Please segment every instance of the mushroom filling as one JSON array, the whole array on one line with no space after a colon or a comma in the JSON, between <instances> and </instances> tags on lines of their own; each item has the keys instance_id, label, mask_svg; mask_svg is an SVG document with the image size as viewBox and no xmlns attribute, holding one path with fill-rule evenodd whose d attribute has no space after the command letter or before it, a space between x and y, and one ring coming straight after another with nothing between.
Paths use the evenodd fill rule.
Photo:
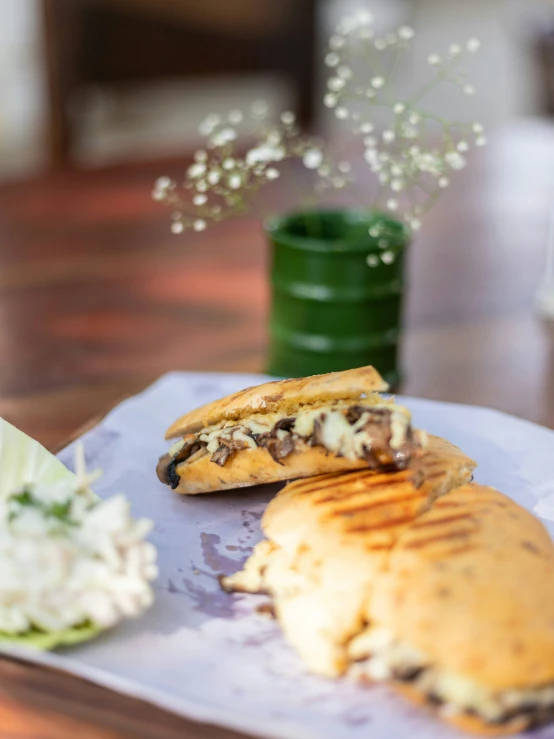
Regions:
<instances>
[{"instance_id":1,"label":"mushroom filling","mask_svg":"<svg viewBox=\"0 0 554 739\"><path fill-rule=\"evenodd\" d=\"M523 716L531 720L533 726L539 725L552 717L554 710L554 685L539 686L531 689L516 689L501 691L494 691L474 681L431 665L422 653L397 641L391 631L384 627L375 627L367 629L351 641L348 647L349 657L356 662L351 666L349 674L353 677L375 681L393 681L410 684L423 694L429 704L439 708L445 715L464 714L477 716L490 724L501 725Z\"/></svg>"},{"instance_id":2,"label":"mushroom filling","mask_svg":"<svg viewBox=\"0 0 554 739\"><path fill-rule=\"evenodd\" d=\"M321 447L338 456L353 460L362 458L371 467L381 467L399 470L407 466L414 451L419 445L417 435L412 432L409 415L402 409L391 404L369 405L349 405L341 403L302 410L294 416L287 417L277 414L257 414L239 422L227 421L189 435L172 446L169 452L161 458L157 469L160 480L174 488L178 486L180 477L175 468L183 463L191 464L207 454L211 454L210 461L223 467L236 452L246 449L264 448L273 459L279 464L296 450L312 446Z\"/></svg>"}]
</instances>

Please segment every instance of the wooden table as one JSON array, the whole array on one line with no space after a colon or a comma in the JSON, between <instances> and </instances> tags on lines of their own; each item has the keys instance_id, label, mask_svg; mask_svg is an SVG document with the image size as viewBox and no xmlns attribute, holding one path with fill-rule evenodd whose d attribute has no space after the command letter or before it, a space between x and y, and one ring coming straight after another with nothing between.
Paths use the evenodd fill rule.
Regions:
<instances>
[{"instance_id":1,"label":"wooden table","mask_svg":"<svg viewBox=\"0 0 554 739\"><path fill-rule=\"evenodd\" d=\"M137 391L165 371L174 369L244 371L263 371L267 298L265 244L256 221L237 221L199 235L177 238L169 233L166 213L150 200L151 181L169 167L144 165L107 171L59 175L0 187L0 413L53 449L90 418L101 415L123 396ZM540 322L533 309L534 293L543 270L548 210L554 206L554 129L532 120L498 134L459 177L427 221L412 249L404 353L407 380L404 391L417 396L486 405L554 427L554 326ZM54 672L5 661L0 662L0 737L122 739L126 737L170 738L234 736L225 730L193 724L153 708Z\"/></svg>"}]
</instances>

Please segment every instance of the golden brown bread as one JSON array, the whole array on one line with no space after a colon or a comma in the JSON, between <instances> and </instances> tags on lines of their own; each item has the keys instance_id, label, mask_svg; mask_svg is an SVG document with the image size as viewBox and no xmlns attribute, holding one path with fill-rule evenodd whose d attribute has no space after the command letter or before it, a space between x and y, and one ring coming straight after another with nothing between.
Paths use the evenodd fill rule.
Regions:
<instances>
[{"instance_id":1,"label":"golden brown bread","mask_svg":"<svg viewBox=\"0 0 554 739\"><path fill-rule=\"evenodd\" d=\"M343 457L336 457L320 447L305 447L301 450L297 451L286 458L280 463L273 460L265 448L249 449L230 458L223 467L211 462L208 454L191 463L183 463L175 467L180 479L178 486L174 488L176 492L191 495L209 493L261 484L277 482L309 476L315 469L323 474L343 470L351 470L368 465L364 460L350 460Z\"/></svg>"},{"instance_id":2,"label":"golden brown bread","mask_svg":"<svg viewBox=\"0 0 554 739\"><path fill-rule=\"evenodd\" d=\"M371 607L372 618L388 624L398 638L425 653L437 667L466 677L497 691L554 683L554 545L541 522L510 499L493 489L472 484L457 489L434 503L433 507L401 534L389 558L387 573L375 583Z\"/></svg>"},{"instance_id":3,"label":"golden brown bread","mask_svg":"<svg viewBox=\"0 0 554 739\"><path fill-rule=\"evenodd\" d=\"M293 553L308 541L311 549L321 549L323 554L327 553L331 536L346 540L346 545L365 549L374 546L382 550L392 545L401 530L407 525L438 496L469 481L476 464L455 446L440 437L428 436L427 446L421 456L414 459L408 469L395 473L379 473L365 468L349 474L337 473L331 476L315 477L296 481L286 486L269 504L262 519L262 527L267 537Z\"/></svg>"},{"instance_id":4,"label":"golden brown bread","mask_svg":"<svg viewBox=\"0 0 554 739\"><path fill-rule=\"evenodd\" d=\"M408 470L387 475L361 471L317 477L290 484L270 503L261 523L268 538L259 544L242 572L223 580L224 588L269 593L285 635L312 671L331 677L347 673L364 679L389 680L397 689L433 709L442 718L467 731L491 737L514 733L554 719L554 546L545 527L527 511L492 488L467 483L473 463L444 441L431 438L429 451Z\"/></svg>"},{"instance_id":5,"label":"golden brown bread","mask_svg":"<svg viewBox=\"0 0 554 739\"><path fill-rule=\"evenodd\" d=\"M177 438L227 420L239 420L255 413L268 413L281 410L285 415L298 409L300 406L336 400L359 400L362 396L387 390L388 386L372 366L356 369L302 378L270 382L243 390L189 412L174 422L166 432L166 439Z\"/></svg>"},{"instance_id":6,"label":"golden brown bread","mask_svg":"<svg viewBox=\"0 0 554 739\"><path fill-rule=\"evenodd\" d=\"M427 450L411 469L396 473L379 474L366 469L344 474L326 475L290 483L270 502L262 519L262 528L269 540L258 544L244 571L222 581L225 588L256 592L267 589L276 596L275 607L285 634L313 671L329 676L340 675L347 667L346 643L365 623L372 581L384 566L389 550L401 531L438 495L446 493L451 487L469 481L475 463L449 443L436 437L430 437Z\"/></svg>"}]
</instances>

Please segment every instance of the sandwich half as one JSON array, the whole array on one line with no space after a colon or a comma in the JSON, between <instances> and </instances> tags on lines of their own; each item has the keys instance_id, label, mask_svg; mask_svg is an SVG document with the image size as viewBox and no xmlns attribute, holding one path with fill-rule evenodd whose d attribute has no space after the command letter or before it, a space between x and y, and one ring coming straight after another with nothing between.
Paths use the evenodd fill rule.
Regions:
<instances>
[{"instance_id":1,"label":"sandwich half","mask_svg":"<svg viewBox=\"0 0 554 739\"><path fill-rule=\"evenodd\" d=\"M166 440L178 439L161 458L156 469L159 479L180 493L198 494L360 468L400 470L406 468L422 444L422 434L412 431L410 414L406 409L378 394L389 387L373 367L357 369L304 378L272 382L249 388L197 409L178 419L167 431Z\"/></svg>"},{"instance_id":2,"label":"sandwich half","mask_svg":"<svg viewBox=\"0 0 554 739\"><path fill-rule=\"evenodd\" d=\"M468 483L474 463L453 447L431 437L425 454L407 470L385 475L362 471L298 481L286 487L269 505L261 523L267 538L258 545L243 571L221 581L226 590L269 593L285 635L312 671L332 678L344 675L363 681L384 681L462 729L491 736L520 732L554 719L554 545L542 523L497 490Z\"/></svg>"}]
</instances>

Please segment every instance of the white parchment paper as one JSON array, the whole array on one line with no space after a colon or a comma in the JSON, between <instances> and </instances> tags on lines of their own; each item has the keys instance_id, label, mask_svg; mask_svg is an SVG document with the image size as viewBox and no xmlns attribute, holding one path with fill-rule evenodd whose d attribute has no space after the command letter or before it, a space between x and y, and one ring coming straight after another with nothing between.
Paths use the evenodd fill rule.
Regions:
<instances>
[{"instance_id":1,"label":"white parchment paper","mask_svg":"<svg viewBox=\"0 0 554 739\"><path fill-rule=\"evenodd\" d=\"M241 375L173 373L163 377L143 393L119 405L100 425L83 436L89 468L102 467L104 475L94 490L103 497L122 491L131 499L134 515L151 517L156 525L151 538L159 552L160 576L156 584L156 604L138 621L128 622L88 644L46 655L7 649L38 663L48 664L166 708L192 719L220 724L262 737L336 739L394 739L408 736L412 739L447 739L462 736L395 695L385 687L362 688L347 681L331 681L307 675L294 651L284 642L277 624L256 612L262 596L228 595L219 590L217 574L236 572L260 537L259 518L277 486L188 498L179 497L155 478L156 459L166 450L163 433L176 416L209 401L265 379L259 376ZM479 462L476 481L493 485L529 509L554 519L554 432L488 409L403 398L399 399L413 411L415 425L451 440ZM59 457L72 468L74 451L70 446ZM534 737L554 739L554 727L535 732ZM554 523L545 521L552 535Z\"/></svg>"}]
</instances>

